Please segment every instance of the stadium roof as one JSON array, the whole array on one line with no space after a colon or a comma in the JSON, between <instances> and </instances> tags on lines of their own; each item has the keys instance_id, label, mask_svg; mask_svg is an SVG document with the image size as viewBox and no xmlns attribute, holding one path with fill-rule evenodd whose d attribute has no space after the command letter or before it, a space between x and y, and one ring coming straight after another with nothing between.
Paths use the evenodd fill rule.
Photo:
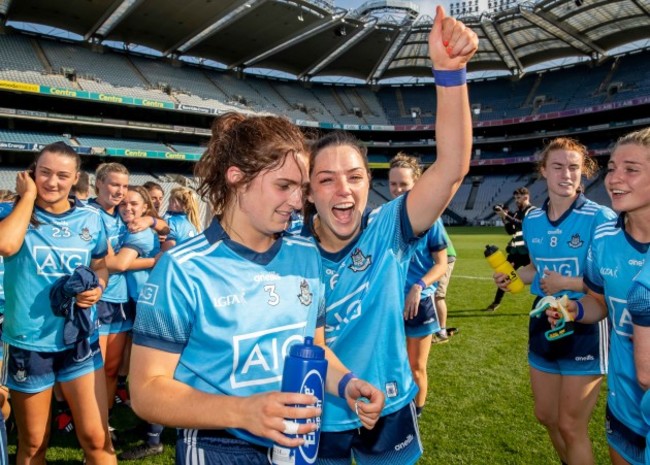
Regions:
<instances>
[{"instance_id":1,"label":"stadium roof","mask_svg":"<svg viewBox=\"0 0 650 465\"><path fill-rule=\"evenodd\" d=\"M432 20L429 16L418 16L417 6L407 0L371 0L355 11L337 8L328 0L0 0L0 13L5 20L42 24L73 32L90 41L116 41L144 46L174 58L187 56L216 61L231 69L264 68L286 72L305 80L320 76L346 76L374 82L389 78L431 76L428 55L427 36ZM464 22L479 34L480 47L468 70L506 72L516 76L535 65L560 58L579 58L601 61L615 48L639 40L650 39L650 0L543 0L536 3L524 3L498 13L463 17Z\"/></svg>"}]
</instances>

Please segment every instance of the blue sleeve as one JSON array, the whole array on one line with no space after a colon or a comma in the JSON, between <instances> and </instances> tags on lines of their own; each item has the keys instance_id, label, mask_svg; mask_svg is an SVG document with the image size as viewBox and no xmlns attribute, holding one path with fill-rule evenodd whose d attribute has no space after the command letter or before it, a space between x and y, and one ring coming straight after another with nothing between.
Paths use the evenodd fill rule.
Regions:
<instances>
[{"instance_id":1,"label":"blue sleeve","mask_svg":"<svg viewBox=\"0 0 650 465\"><path fill-rule=\"evenodd\" d=\"M594 230L598 226L606 222L614 220L617 218L617 214L610 208L605 206L601 206L601 208L597 215L597 218L594 225Z\"/></svg>"},{"instance_id":2,"label":"blue sleeve","mask_svg":"<svg viewBox=\"0 0 650 465\"><path fill-rule=\"evenodd\" d=\"M164 219L168 224L170 231L167 236L166 240L178 242L178 239L177 222L174 217L170 215L165 215L168 217Z\"/></svg>"},{"instance_id":3,"label":"blue sleeve","mask_svg":"<svg viewBox=\"0 0 650 465\"><path fill-rule=\"evenodd\" d=\"M133 330L133 340L136 344L174 353L181 353L189 339L195 316L194 309L199 308L196 299L197 293L194 288L194 284L171 254L164 254L152 271L138 298L136 319Z\"/></svg>"},{"instance_id":4,"label":"blue sleeve","mask_svg":"<svg viewBox=\"0 0 650 465\"><path fill-rule=\"evenodd\" d=\"M599 272L599 267L596 258L596 254L594 248L594 243L592 242L587 254L585 265L585 270L583 276L583 283L591 290L602 295L604 294L604 283L602 277Z\"/></svg>"},{"instance_id":5,"label":"blue sleeve","mask_svg":"<svg viewBox=\"0 0 650 465\"><path fill-rule=\"evenodd\" d=\"M13 209L14 204L10 202L0 202L0 220L2 220L6 218L10 214Z\"/></svg>"},{"instance_id":6,"label":"blue sleeve","mask_svg":"<svg viewBox=\"0 0 650 465\"><path fill-rule=\"evenodd\" d=\"M97 217L98 228L97 226L97 240L94 248L91 253L93 259L97 259L102 258L106 256L108 251L108 239L104 223L99 215Z\"/></svg>"},{"instance_id":7,"label":"blue sleeve","mask_svg":"<svg viewBox=\"0 0 650 465\"><path fill-rule=\"evenodd\" d=\"M124 240L122 244L122 248L130 248L134 250L138 253L138 256L145 256L151 247L150 232L149 230L144 230L137 233L127 233Z\"/></svg>"},{"instance_id":8,"label":"blue sleeve","mask_svg":"<svg viewBox=\"0 0 650 465\"><path fill-rule=\"evenodd\" d=\"M631 316L633 324L645 327L650 327L650 289L637 281L633 285L628 293L627 302L627 308Z\"/></svg>"},{"instance_id":9,"label":"blue sleeve","mask_svg":"<svg viewBox=\"0 0 650 465\"><path fill-rule=\"evenodd\" d=\"M429 231L427 238L428 240L428 249L433 252L439 251L447 248L448 246L444 233L444 227L441 219L438 219Z\"/></svg>"}]
</instances>

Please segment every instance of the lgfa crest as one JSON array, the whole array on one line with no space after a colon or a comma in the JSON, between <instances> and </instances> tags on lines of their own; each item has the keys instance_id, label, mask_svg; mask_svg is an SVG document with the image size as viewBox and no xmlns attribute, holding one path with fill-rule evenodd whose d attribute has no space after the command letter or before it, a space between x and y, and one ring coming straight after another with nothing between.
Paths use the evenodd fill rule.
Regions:
<instances>
[{"instance_id":1,"label":"lgfa crest","mask_svg":"<svg viewBox=\"0 0 650 465\"><path fill-rule=\"evenodd\" d=\"M371 264L371 255L365 256L359 248L356 248L351 256L352 260L352 264L348 266L353 272L365 271Z\"/></svg>"},{"instance_id":2,"label":"lgfa crest","mask_svg":"<svg viewBox=\"0 0 650 465\"><path fill-rule=\"evenodd\" d=\"M309 306L313 300L313 293L310 292L309 284L308 284L307 280L302 280L300 284L300 293L298 296L300 303L305 306Z\"/></svg>"},{"instance_id":3,"label":"lgfa crest","mask_svg":"<svg viewBox=\"0 0 650 465\"><path fill-rule=\"evenodd\" d=\"M582 241L579 234L578 233L574 235L572 235L571 239L568 243L569 247L574 248L578 248L582 246L584 242L585 241Z\"/></svg>"},{"instance_id":4,"label":"lgfa crest","mask_svg":"<svg viewBox=\"0 0 650 465\"><path fill-rule=\"evenodd\" d=\"M89 241L92 239L92 235L90 233L89 229L86 227L84 227L79 235L81 239L85 241Z\"/></svg>"}]
</instances>

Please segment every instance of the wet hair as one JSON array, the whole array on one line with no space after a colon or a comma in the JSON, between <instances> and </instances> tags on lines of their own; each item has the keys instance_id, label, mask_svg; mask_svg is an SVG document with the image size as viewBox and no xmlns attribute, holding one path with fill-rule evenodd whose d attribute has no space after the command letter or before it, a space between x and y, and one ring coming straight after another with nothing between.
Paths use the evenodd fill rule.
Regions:
<instances>
[{"instance_id":1,"label":"wet hair","mask_svg":"<svg viewBox=\"0 0 650 465\"><path fill-rule=\"evenodd\" d=\"M144 212L143 212L142 216L151 216L155 218L160 218L158 213L154 206L148 191L144 186L130 185L129 184L128 189L129 192L137 192L142 198L146 207Z\"/></svg>"},{"instance_id":2,"label":"wet hair","mask_svg":"<svg viewBox=\"0 0 650 465\"><path fill-rule=\"evenodd\" d=\"M90 186L90 179L88 173L84 171L80 171L78 180L76 184L72 188L73 193L78 196L78 194L85 195L89 194Z\"/></svg>"},{"instance_id":3,"label":"wet hair","mask_svg":"<svg viewBox=\"0 0 650 465\"><path fill-rule=\"evenodd\" d=\"M212 134L206 150L195 167L195 176L199 182L198 193L205 200L209 201L215 214L220 217L231 203L237 188L247 185L264 170L271 170L281 167L289 156L297 157L307 152L304 136L298 127L285 118L277 116L250 116L239 113L229 112L216 118L212 125ZM232 184L227 181L227 172L230 167L237 167L244 175L238 183Z\"/></svg>"},{"instance_id":4,"label":"wet hair","mask_svg":"<svg viewBox=\"0 0 650 465\"><path fill-rule=\"evenodd\" d=\"M357 138L351 133L343 131L334 131L314 141L310 142L310 155L309 174L311 179L316 157L324 150L331 147L349 146L355 150L361 157L363 164L368 176L369 182L372 178L367 153L367 147ZM311 218L316 212L315 205L307 200L306 195L303 210L305 221L311 222Z\"/></svg>"},{"instance_id":5,"label":"wet hair","mask_svg":"<svg viewBox=\"0 0 650 465\"><path fill-rule=\"evenodd\" d=\"M169 201L170 200L174 199L182 205L183 211L187 216L189 220L194 226L199 233L202 229L199 214L198 202L195 194L191 189L183 187L174 187L171 192Z\"/></svg>"},{"instance_id":6,"label":"wet hair","mask_svg":"<svg viewBox=\"0 0 650 465\"><path fill-rule=\"evenodd\" d=\"M412 170L413 181L417 181L422 174L422 169L420 163L420 161L417 157L411 156L403 152L399 152L396 156L391 159L389 163L389 170L395 168L407 168Z\"/></svg>"},{"instance_id":7,"label":"wet hair","mask_svg":"<svg viewBox=\"0 0 650 465\"><path fill-rule=\"evenodd\" d=\"M582 166L581 173L588 179L594 176L598 170L598 165L596 161L588 155L588 151L587 147L576 140L572 138L564 137L560 137L552 140L545 146L541 153L537 166L537 170L541 175L541 169L546 166L550 152L557 150L561 150L577 152L581 156L582 162Z\"/></svg>"},{"instance_id":8,"label":"wet hair","mask_svg":"<svg viewBox=\"0 0 650 465\"><path fill-rule=\"evenodd\" d=\"M650 126L627 134L618 139L612 151L612 153L618 148L623 145L632 144L641 146L650 149Z\"/></svg>"},{"instance_id":9,"label":"wet hair","mask_svg":"<svg viewBox=\"0 0 650 465\"><path fill-rule=\"evenodd\" d=\"M103 163L99 165L96 169L95 174L95 191L98 195L97 183L98 181L105 182L109 175L113 173L124 174L129 176L129 171L125 166L120 163L111 162L109 163Z\"/></svg>"},{"instance_id":10,"label":"wet hair","mask_svg":"<svg viewBox=\"0 0 650 465\"><path fill-rule=\"evenodd\" d=\"M143 187L149 191L154 190L159 190L164 193L164 190L161 185L153 181L148 181L143 184Z\"/></svg>"}]
</instances>

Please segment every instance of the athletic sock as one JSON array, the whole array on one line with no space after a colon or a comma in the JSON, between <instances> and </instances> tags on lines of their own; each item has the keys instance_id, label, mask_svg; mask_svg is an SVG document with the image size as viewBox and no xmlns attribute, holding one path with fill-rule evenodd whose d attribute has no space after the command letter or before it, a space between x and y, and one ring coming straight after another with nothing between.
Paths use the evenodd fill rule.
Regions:
<instances>
[{"instance_id":1,"label":"athletic sock","mask_svg":"<svg viewBox=\"0 0 650 465\"><path fill-rule=\"evenodd\" d=\"M157 424L149 424L147 432L147 444L151 446L160 444L161 440L161 435L164 429L164 426Z\"/></svg>"}]
</instances>

